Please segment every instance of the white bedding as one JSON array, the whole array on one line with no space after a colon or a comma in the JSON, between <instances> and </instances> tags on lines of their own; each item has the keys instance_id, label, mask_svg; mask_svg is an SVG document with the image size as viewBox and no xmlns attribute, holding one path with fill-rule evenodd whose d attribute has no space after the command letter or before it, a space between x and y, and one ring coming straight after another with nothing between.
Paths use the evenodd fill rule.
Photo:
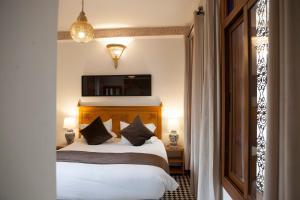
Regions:
<instances>
[{"instance_id":1,"label":"white bedding","mask_svg":"<svg viewBox=\"0 0 300 200\"><path fill-rule=\"evenodd\" d=\"M102 199L107 200L111 199L124 200L149 199L160 199L166 191L172 191L177 189L178 185L174 179L162 169L158 167L147 165L132 165L126 164L102 165L77 163L57 162L56 166L57 186L57 199L88 200L97 200ZM111 152L116 153L129 152L154 154L162 157L167 160L166 152L163 144L158 138L150 142L138 147L117 143L119 142L110 143L106 143L99 145L89 145L81 140L77 140L72 144L60 150L71 150L97 152Z\"/></svg>"}]
</instances>

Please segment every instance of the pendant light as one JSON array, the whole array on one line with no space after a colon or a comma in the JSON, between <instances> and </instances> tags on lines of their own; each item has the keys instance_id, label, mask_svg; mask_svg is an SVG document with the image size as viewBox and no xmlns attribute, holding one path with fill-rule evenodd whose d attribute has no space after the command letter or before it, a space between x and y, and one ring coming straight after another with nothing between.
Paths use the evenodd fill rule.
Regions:
<instances>
[{"instance_id":1,"label":"pendant light","mask_svg":"<svg viewBox=\"0 0 300 200\"><path fill-rule=\"evenodd\" d=\"M86 15L84 11L84 0L82 0L82 9L78 17L76 22L74 22L71 26L70 33L73 40L79 43L86 43L90 41L94 38L94 30L91 24L88 23Z\"/></svg>"}]
</instances>

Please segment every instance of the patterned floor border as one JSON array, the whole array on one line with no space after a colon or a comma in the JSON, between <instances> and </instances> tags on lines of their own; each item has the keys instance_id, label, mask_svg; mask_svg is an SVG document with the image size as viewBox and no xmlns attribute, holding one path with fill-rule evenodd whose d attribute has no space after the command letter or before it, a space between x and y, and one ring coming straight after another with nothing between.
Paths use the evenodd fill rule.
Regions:
<instances>
[{"instance_id":1,"label":"patterned floor border","mask_svg":"<svg viewBox=\"0 0 300 200\"><path fill-rule=\"evenodd\" d=\"M183 175L185 176L176 175L178 176L173 176L180 186L179 187L176 191L172 192L166 192L162 199L160 200L196 200L196 199L192 194L191 196L190 189L190 184L189 179L190 179L188 175Z\"/></svg>"}]
</instances>

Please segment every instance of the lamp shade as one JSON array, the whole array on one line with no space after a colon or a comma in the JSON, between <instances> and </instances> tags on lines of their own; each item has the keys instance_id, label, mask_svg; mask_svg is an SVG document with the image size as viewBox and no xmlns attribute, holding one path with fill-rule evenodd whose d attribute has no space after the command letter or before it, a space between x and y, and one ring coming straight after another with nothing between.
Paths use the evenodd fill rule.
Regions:
<instances>
[{"instance_id":1,"label":"lamp shade","mask_svg":"<svg viewBox=\"0 0 300 200\"><path fill-rule=\"evenodd\" d=\"M118 61L123 53L126 47L125 45L119 44L109 44L106 46L109 51L112 58L115 64L115 68L117 68L118 64Z\"/></svg>"},{"instance_id":2,"label":"lamp shade","mask_svg":"<svg viewBox=\"0 0 300 200\"><path fill-rule=\"evenodd\" d=\"M76 22L74 22L71 26L70 33L73 40L79 43L86 43L90 41L94 38L94 30L91 24L89 24L86 17L84 12L82 11L79 16Z\"/></svg>"},{"instance_id":3,"label":"lamp shade","mask_svg":"<svg viewBox=\"0 0 300 200\"><path fill-rule=\"evenodd\" d=\"M177 118L169 118L167 124L168 131L178 131L179 127L179 119Z\"/></svg>"},{"instance_id":4,"label":"lamp shade","mask_svg":"<svg viewBox=\"0 0 300 200\"><path fill-rule=\"evenodd\" d=\"M76 122L75 118L71 117L67 117L65 118L64 119L63 128L68 129L72 129L76 128Z\"/></svg>"},{"instance_id":5,"label":"lamp shade","mask_svg":"<svg viewBox=\"0 0 300 200\"><path fill-rule=\"evenodd\" d=\"M70 30L70 34L73 40L79 43L86 43L90 41L94 38L94 30L91 24L89 24L85 13L84 10L84 0L82 0L82 9L77 19L77 21L72 24Z\"/></svg>"}]
</instances>

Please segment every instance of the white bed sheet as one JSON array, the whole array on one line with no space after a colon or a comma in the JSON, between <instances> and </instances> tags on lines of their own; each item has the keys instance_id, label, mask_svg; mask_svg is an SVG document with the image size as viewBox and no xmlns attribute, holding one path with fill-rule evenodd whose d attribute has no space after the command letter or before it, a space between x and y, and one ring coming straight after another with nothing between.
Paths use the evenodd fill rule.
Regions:
<instances>
[{"instance_id":1,"label":"white bed sheet","mask_svg":"<svg viewBox=\"0 0 300 200\"><path fill-rule=\"evenodd\" d=\"M159 199L167 191L172 191L178 188L178 184L174 179L162 169L158 167L147 165L112 164L103 165L78 163L58 162L56 163L57 191L57 199L88 200L111 200L109 199L122 200L151 199ZM70 150L96 152L107 152L120 153L129 152L154 154L163 157L167 162L167 155L163 143L158 138L151 143L148 143L138 147L129 145L119 144L118 142L101 144L102 145L89 145L81 140L78 140L74 143L60 150Z\"/></svg>"}]
</instances>

